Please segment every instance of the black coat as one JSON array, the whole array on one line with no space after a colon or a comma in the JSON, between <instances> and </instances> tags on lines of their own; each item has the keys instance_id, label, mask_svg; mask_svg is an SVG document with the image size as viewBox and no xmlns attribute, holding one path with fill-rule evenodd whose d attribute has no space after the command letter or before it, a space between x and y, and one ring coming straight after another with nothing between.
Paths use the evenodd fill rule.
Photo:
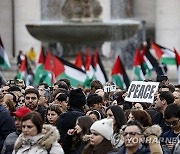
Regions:
<instances>
[{"instance_id":1,"label":"black coat","mask_svg":"<svg viewBox=\"0 0 180 154\"><path fill-rule=\"evenodd\" d=\"M8 135L16 130L15 128L15 124L13 118L10 116L9 111L7 111L0 103L0 152L2 149L4 141Z\"/></svg>"},{"instance_id":2,"label":"black coat","mask_svg":"<svg viewBox=\"0 0 180 154\"><path fill-rule=\"evenodd\" d=\"M60 115L59 119L58 120L56 125L59 131L61 138L60 144L61 143L64 150L66 154L68 154L70 149L69 148L70 141L68 139L68 143L66 139L67 135L67 131L70 129L73 129L75 126L77 118L84 115L84 112L81 110L76 108L72 108L70 109L66 112Z\"/></svg>"}]
</instances>

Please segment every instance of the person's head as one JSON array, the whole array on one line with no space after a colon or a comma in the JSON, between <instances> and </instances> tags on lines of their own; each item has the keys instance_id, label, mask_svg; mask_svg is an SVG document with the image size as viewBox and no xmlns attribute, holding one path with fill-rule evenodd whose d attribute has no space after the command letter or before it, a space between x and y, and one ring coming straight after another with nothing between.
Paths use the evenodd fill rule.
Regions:
<instances>
[{"instance_id":1,"label":"person's head","mask_svg":"<svg viewBox=\"0 0 180 154\"><path fill-rule=\"evenodd\" d=\"M141 102L135 102L132 108L134 109L141 110L146 110L147 109L147 105L145 103Z\"/></svg>"},{"instance_id":2,"label":"person's head","mask_svg":"<svg viewBox=\"0 0 180 154\"><path fill-rule=\"evenodd\" d=\"M157 75L156 82L160 82L162 84L168 85L169 84L169 80L167 76L165 75Z\"/></svg>"},{"instance_id":3,"label":"person's head","mask_svg":"<svg viewBox=\"0 0 180 154\"><path fill-rule=\"evenodd\" d=\"M40 95L38 104L44 106L48 106L50 102L51 98L51 95L49 91L47 91L49 90L45 91L41 94L43 95Z\"/></svg>"},{"instance_id":4,"label":"person's head","mask_svg":"<svg viewBox=\"0 0 180 154\"><path fill-rule=\"evenodd\" d=\"M4 93L4 98L3 99L5 103L7 100L11 100L13 103L15 107L17 105L17 101L16 97L14 93L9 92L5 94Z\"/></svg>"},{"instance_id":5,"label":"person's head","mask_svg":"<svg viewBox=\"0 0 180 154\"><path fill-rule=\"evenodd\" d=\"M159 93L157 95L157 99L155 101L155 107L161 111L165 112L164 111L165 109L168 105L173 103L174 102L174 98L173 94L169 91L159 91Z\"/></svg>"},{"instance_id":6,"label":"person's head","mask_svg":"<svg viewBox=\"0 0 180 154\"><path fill-rule=\"evenodd\" d=\"M98 110L93 110L91 111L90 111L88 115L89 115L89 116L94 122L102 119L102 116Z\"/></svg>"},{"instance_id":7,"label":"person's head","mask_svg":"<svg viewBox=\"0 0 180 154\"><path fill-rule=\"evenodd\" d=\"M91 83L91 92L92 94L95 93L96 90L99 89L103 89L103 87L102 83L98 80L93 80Z\"/></svg>"},{"instance_id":8,"label":"person's head","mask_svg":"<svg viewBox=\"0 0 180 154\"><path fill-rule=\"evenodd\" d=\"M21 132L22 128L21 127L21 119L27 114L31 112L32 111L28 108L26 107L22 107L16 110L16 111L11 113L12 116L14 116L16 129L17 131Z\"/></svg>"},{"instance_id":9,"label":"person's head","mask_svg":"<svg viewBox=\"0 0 180 154\"><path fill-rule=\"evenodd\" d=\"M62 81L61 80L57 81L54 85L54 89L53 87L54 90L61 88L67 90L68 90L68 87L65 81Z\"/></svg>"},{"instance_id":10,"label":"person's head","mask_svg":"<svg viewBox=\"0 0 180 154\"><path fill-rule=\"evenodd\" d=\"M12 86L8 89L8 93L9 92L13 93L16 97L17 100L18 98L18 97L22 95L21 90L22 89L17 86Z\"/></svg>"},{"instance_id":11,"label":"person's head","mask_svg":"<svg viewBox=\"0 0 180 154\"><path fill-rule=\"evenodd\" d=\"M34 111L32 112L31 112L27 114L23 117L21 123L22 121L22 132L25 138L26 137L31 137L35 136L40 133L42 132L43 122L41 115L38 112Z\"/></svg>"},{"instance_id":12,"label":"person's head","mask_svg":"<svg viewBox=\"0 0 180 154\"><path fill-rule=\"evenodd\" d=\"M56 95L55 100L53 104L55 104L59 106L62 112L66 112L67 111L68 103L68 96L67 95L63 93L60 93Z\"/></svg>"},{"instance_id":13,"label":"person's head","mask_svg":"<svg viewBox=\"0 0 180 154\"><path fill-rule=\"evenodd\" d=\"M1 104L8 110L11 112L14 112L16 110L14 102L9 98L5 99L4 100Z\"/></svg>"},{"instance_id":14,"label":"person's head","mask_svg":"<svg viewBox=\"0 0 180 154\"><path fill-rule=\"evenodd\" d=\"M93 123L93 120L88 116L80 116L82 117L78 117L78 120L77 118L75 129L77 134L86 135L86 134L90 134L90 128Z\"/></svg>"},{"instance_id":15,"label":"person's head","mask_svg":"<svg viewBox=\"0 0 180 154\"><path fill-rule=\"evenodd\" d=\"M71 108L77 108L81 109L86 103L86 98L84 92L83 93L82 89L78 88L79 89L73 89L70 91L69 100L69 104Z\"/></svg>"},{"instance_id":16,"label":"person's head","mask_svg":"<svg viewBox=\"0 0 180 154\"><path fill-rule=\"evenodd\" d=\"M87 104L90 108L95 109L99 111L100 111L103 103L102 101L102 97L97 94L89 94L87 98Z\"/></svg>"},{"instance_id":17,"label":"person's head","mask_svg":"<svg viewBox=\"0 0 180 154\"><path fill-rule=\"evenodd\" d=\"M166 125L170 126L173 130L178 130L180 127L180 105L178 104L172 104L168 105L164 113L164 116L166 121Z\"/></svg>"},{"instance_id":18,"label":"person's head","mask_svg":"<svg viewBox=\"0 0 180 154\"><path fill-rule=\"evenodd\" d=\"M118 133L122 126L126 124L126 118L124 112L120 107L116 105L117 106L109 106L106 110L107 119L113 119L114 128L114 132Z\"/></svg>"},{"instance_id":19,"label":"person's head","mask_svg":"<svg viewBox=\"0 0 180 154\"><path fill-rule=\"evenodd\" d=\"M127 149L132 149L136 148L138 149L140 144L142 143L143 137L142 132L143 134L143 129L140 123L136 121L129 121L127 124L127 125L124 130L123 134L124 138L124 142Z\"/></svg>"},{"instance_id":20,"label":"person's head","mask_svg":"<svg viewBox=\"0 0 180 154\"><path fill-rule=\"evenodd\" d=\"M62 112L61 111L60 107L58 105L52 104L54 105L51 105L47 108L46 115L47 122L53 125L55 125L57 120Z\"/></svg>"},{"instance_id":21,"label":"person's head","mask_svg":"<svg viewBox=\"0 0 180 154\"><path fill-rule=\"evenodd\" d=\"M175 103L180 105L180 90L178 89L173 92L174 99L174 103Z\"/></svg>"},{"instance_id":22,"label":"person's head","mask_svg":"<svg viewBox=\"0 0 180 154\"><path fill-rule=\"evenodd\" d=\"M40 96L43 96L46 91L50 91L49 87L47 83L40 83L38 86L38 91Z\"/></svg>"},{"instance_id":23,"label":"person's head","mask_svg":"<svg viewBox=\"0 0 180 154\"><path fill-rule=\"evenodd\" d=\"M24 95L22 95L18 98L17 103L17 107L19 108L25 106L25 100Z\"/></svg>"},{"instance_id":24,"label":"person's head","mask_svg":"<svg viewBox=\"0 0 180 154\"><path fill-rule=\"evenodd\" d=\"M147 111L143 110L131 110L128 116L128 121L136 120L137 121L144 127L152 126L152 121L151 117Z\"/></svg>"},{"instance_id":25,"label":"person's head","mask_svg":"<svg viewBox=\"0 0 180 154\"><path fill-rule=\"evenodd\" d=\"M5 85L3 86L2 86L1 90L3 94L4 94L8 93L8 89L11 87L9 85Z\"/></svg>"},{"instance_id":26,"label":"person's head","mask_svg":"<svg viewBox=\"0 0 180 154\"><path fill-rule=\"evenodd\" d=\"M110 140L113 134L113 120L111 119L103 119L98 121L97 121L93 123L90 129L92 136L91 134L90 143L91 145L96 146L101 143L104 139L107 140L111 141Z\"/></svg>"},{"instance_id":27,"label":"person's head","mask_svg":"<svg viewBox=\"0 0 180 154\"><path fill-rule=\"evenodd\" d=\"M72 89L71 84L69 79L65 78L58 80L60 81L64 81L68 87L68 90L71 90Z\"/></svg>"},{"instance_id":28,"label":"person's head","mask_svg":"<svg viewBox=\"0 0 180 154\"><path fill-rule=\"evenodd\" d=\"M39 94L38 90L34 88L30 88L30 89L25 90L25 103L26 107L30 108L33 112L36 108L37 108L39 99Z\"/></svg>"}]
</instances>

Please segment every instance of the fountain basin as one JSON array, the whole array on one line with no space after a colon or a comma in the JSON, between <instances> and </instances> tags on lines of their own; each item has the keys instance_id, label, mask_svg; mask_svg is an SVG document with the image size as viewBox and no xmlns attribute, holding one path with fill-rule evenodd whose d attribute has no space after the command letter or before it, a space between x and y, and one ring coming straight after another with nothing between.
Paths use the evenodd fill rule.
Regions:
<instances>
[{"instance_id":1,"label":"fountain basin","mask_svg":"<svg viewBox=\"0 0 180 154\"><path fill-rule=\"evenodd\" d=\"M32 36L41 41L46 42L52 42L71 43L80 43L87 42L110 41L123 40L128 38L134 35L137 31L140 24L140 22L139 21L131 20L109 20L111 21L95 22L86 23L72 22L42 22L38 24L30 24L26 25L27 29Z\"/></svg>"}]
</instances>

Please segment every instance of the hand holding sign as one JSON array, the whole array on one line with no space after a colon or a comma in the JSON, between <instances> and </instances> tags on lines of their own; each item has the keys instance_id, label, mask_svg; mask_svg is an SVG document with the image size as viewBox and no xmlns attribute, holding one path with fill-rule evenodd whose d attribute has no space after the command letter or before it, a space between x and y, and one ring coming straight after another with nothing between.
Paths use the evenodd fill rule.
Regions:
<instances>
[{"instance_id":1,"label":"hand holding sign","mask_svg":"<svg viewBox=\"0 0 180 154\"><path fill-rule=\"evenodd\" d=\"M126 101L135 102L142 102L153 103L154 97L154 95L158 88L159 82L150 82L136 81L132 81L131 84L128 89L128 94L125 98Z\"/></svg>"}]
</instances>

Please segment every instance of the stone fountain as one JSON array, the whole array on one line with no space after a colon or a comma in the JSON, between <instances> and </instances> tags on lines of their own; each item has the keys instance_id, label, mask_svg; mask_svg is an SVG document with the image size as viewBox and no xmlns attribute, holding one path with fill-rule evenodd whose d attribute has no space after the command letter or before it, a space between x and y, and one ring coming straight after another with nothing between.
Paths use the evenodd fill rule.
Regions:
<instances>
[{"instance_id":1,"label":"stone fountain","mask_svg":"<svg viewBox=\"0 0 180 154\"><path fill-rule=\"evenodd\" d=\"M82 47L83 48L88 47L86 46L98 47L101 52L101 47L104 42L109 41L114 41L123 40L128 38L134 35L137 31L139 26L139 22L134 20L110 20L104 21L106 20L101 20L100 16L103 10L98 0L66 0L63 5L61 11L64 17L65 17L63 21L51 21L43 22L35 24L30 24L26 25L27 28L31 35L37 39L44 42L50 42L54 43L56 42L60 42L63 48L63 51L71 51L63 53L63 55L75 56L80 50L83 51ZM67 49L67 47L72 46Z\"/></svg>"}]
</instances>

